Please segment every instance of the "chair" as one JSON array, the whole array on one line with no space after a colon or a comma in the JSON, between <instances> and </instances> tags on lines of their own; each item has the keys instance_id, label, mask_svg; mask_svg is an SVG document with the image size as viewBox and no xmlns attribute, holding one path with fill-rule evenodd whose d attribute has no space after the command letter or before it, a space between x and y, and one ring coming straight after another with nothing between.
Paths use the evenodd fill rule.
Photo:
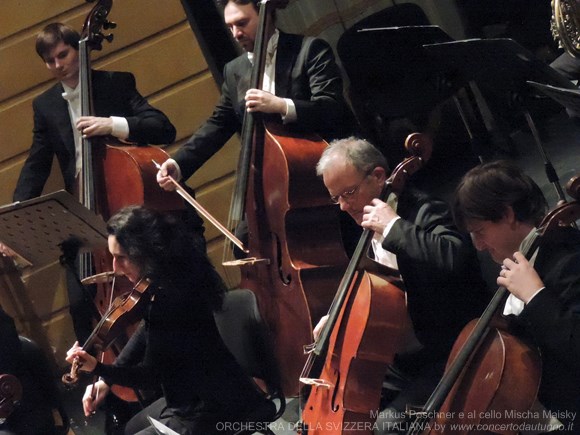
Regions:
<instances>
[{"instance_id":1,"label":"chair","mask_svg":"<svg viewBox=\"0 0 580 435\"><path fill-rule=\"evenodd\" d=\"M281 388L280 377L271 342L268 329L260 315L255 294L247 289L236 289L228 292L225 296L222 310L214 314L218 329L225 344L245 371L256 380L259 385L264 385L263 389L268 399L279 401L277 411L270 421L274 422L284 414L286 404L284 395ZM234 435L244 435L255 433L255 431L240 430ZM273 435L272 431L268 428L259 433Z\"/></svg>"}]
</instances>

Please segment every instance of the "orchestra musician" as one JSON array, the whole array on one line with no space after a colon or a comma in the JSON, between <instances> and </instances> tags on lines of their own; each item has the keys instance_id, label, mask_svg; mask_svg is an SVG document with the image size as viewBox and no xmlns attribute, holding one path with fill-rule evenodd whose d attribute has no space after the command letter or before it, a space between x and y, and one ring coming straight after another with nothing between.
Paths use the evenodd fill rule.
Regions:
<instances>
[{"instance_id":1,"label":"orchestra musician","mask_svg":"<svg viewBox=\"0 0 580 435\"><path fill-rule=\"evenodd\" d=\"M81 111L79 77L79 58L78 45L80 36L78 32L63 23L50 23L38 34L36 40L36 51L58 83L35 98L33 102L34 119L33 142L19 177L13 196L13 201L23 201L40 195L51 171L53 157L57 157L67 192L74 193L82 162L81 134L87 137L110 136L140 144L157 144L170 143L175 140L176 130L165 114L150 105L136 88L135 76L128 72L92 71L92 92L95 116L80 116ZM67 272L67 288L72 319L76 337L81 342L86 341L92 331L93 310L73 274Z\"/></svg>"},{"instance_id":2,"label":"orchestra musician","mask_svg":"<svg viewBox=\"0 0 580 435\"><path fill-rule=\"evenodd\" d=\"M107 226L109 250L113 256L113 266L116 274L126 276L134 285L145 279L150 281L148 291L151 296L143 322L112 365L102 364L76 344L69 350L66 360L71 364L77 357L82 370L101 377L96 383L87 387L83 400L84 411L87 416L94 412L110 390L110 385L117 384L138 388L161 385L163 396L141 411L130 420L125 428L125 434L155 434L146 417L153 417L180 434L227 434L231 423L247 421L250 413L257 422L267 421L275 412L274 404L266 400L230 353L221 339L214 321L213 311L220 308L225 286L205 254L205 248L195 243L193 237L179 219L137 206L124 208L110 219Z\"/></svg>"},{"instance_id":3,"label":"orchestra musician","mask_svg":"<svg viewBox=\"0 0 580 435\"><path fill-rule=\"evenodd\" d=\"M9 374L15 376L22 386L22 397L15 409L4 421L0 417L0 435L36 435L40 434L55 435L59 433L53 417L51 404L48 398L49 392L44 390L38 379L35 379L27 368L31 361L25 361L25 355L22 349L22 345L18 335L14 321L0 306L0 374ZM3 392L0 390L0 403L3 399ZM45 382L50 382L54 379L46 379Z\"/></svg>"},{"instance_id":4,"label":"orchestra musician","mask_svg":"<svg viewBox=\"0 0 580 435\"><path fill-rule=\"evenodd\" d=\"M512 163L497 161L478 166L467 172L458 186L453 206L454 216L459 226L469 231L477 250L488 251L495 262L502 265L497 281L498 285L506 287L510 294L502 313L508 317L512 330L521 336L531 338L539 348L542 361L542 376L537 400L550 412L537 412L540 417L553 417L564 424L564 431L568 433L578 433L578 413L580 409L580 342L578 332L580 321L580 231L571 227L558 227L542 237L538 248L529 262L522 253L522 242L532 236L536 227L542 220L547 210L547 203L541 190L533 180Z\"/></svg>"},{"instance_id":5,"label":"orchestra musician","mask_svg":"<svg viewBox=\"0 0 580 435\"><path fill-rule=\"evenodd\" d=\"M366 140L351 137L331 142L318 161L317 170L335 203L348 213L357 224L375 233L372 243L372 254L375 260L400 272L406 294L408 311L413 325L413 331L408 331L405 350L396 355L394 364L389 368L385 383L391 387L384 396L383 405L387 407L380 412L376 425L387 433L395 433L404 428L406 406L423 404L435 387L443 372L447 357L456 337L467 322L481 314L489 298L481 274L475 251L468 236L458 231L454 225L447 204L409 186L398 196L392 194L384 201L379 199L389 174L385 157L381 152ZM314 335L318 335L326 320L326 315L315 328Z\"/></svg>"},{"instance_id":6,"label":"orchestra musician","mask_svg":"<svg viewBox=\"0 0 580 435\"><path fill-rule=\"evenodd\" d=\"M225 65L223 73L224 80L219 101L210 117L198 131L178 150L173 159L166 160L158 173L157 179L161 187L167 190L174 190L175 186L167 175L177 180L186 180L228 141L233 134L241 130L244 112L262 112L272 120L303 132L320 134L325 140L352 134L355 125L354 118L343 97L343 83L331 47L322 39L284 33L272 26L266 30L267 51L263 89L249 89L255 40L259 21L258 0L218 0L219 5L224 7L224 20L239 45L247 52Z\"/></svg>"}]
</instances>

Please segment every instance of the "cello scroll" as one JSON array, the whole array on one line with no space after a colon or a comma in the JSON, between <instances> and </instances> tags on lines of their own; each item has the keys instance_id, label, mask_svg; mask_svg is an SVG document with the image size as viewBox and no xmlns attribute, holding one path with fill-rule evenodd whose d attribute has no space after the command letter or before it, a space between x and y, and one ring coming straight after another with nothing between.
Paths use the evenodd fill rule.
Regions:
<instances>
[{"instance_id":1,"label":"cello scroll","mask_svg":"<svg viewBox=\"0 0 580 435\"><path fill-rule=\"evenodd\" d=\"M14 376L10 374L0 374L0 424L2 424L6 418L8 418L15 408L22 397L22 386L19 380Z\"/></svg>"}]
</instances>

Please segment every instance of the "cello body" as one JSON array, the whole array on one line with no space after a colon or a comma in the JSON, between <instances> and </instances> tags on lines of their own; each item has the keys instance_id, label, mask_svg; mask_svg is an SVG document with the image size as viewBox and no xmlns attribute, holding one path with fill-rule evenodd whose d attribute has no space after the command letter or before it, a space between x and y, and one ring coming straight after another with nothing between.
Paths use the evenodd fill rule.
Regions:
<instances>
[{"instance_id":1,"label":"cello body","mask_svg":"<svg viewBox=\"0 0 580 435\"><path fill-rule=\"evenodd\" d=\"M402 345L403 331L413 328L407 313L404 292L391 282L377 274L363 271L351 286L338 318L338 327L334 328L331 336L329 350L317 384L313 385L307 402L302 414L303 434L340 434L356 429L357 433L371 434L374 422L376 418L370 410L378 410L382 384L388 365L392 363L395 355Z\"/></svg>"},{"instance_id":2,"label":"cello body","mask_svg":"<svg viewBox=\"0 0 580 435\"><path fill-rule=\"evenodd\" d=\"M263 147L258 147L258 158L251 169L246 211L249 233L248 246L251 256L268 260L242 267L242 287L251 289L256 293L261 311L271 330L284 393L288 396L297 395L299 388L298 379L306 358L303 347L312 341L312 327L327 311L348 260L340 238L339 209L328 200L328 195L321 180L316 175L315 166L327 143L316 136L294 136L277 125L268 125L265 131Z\"/></svg>"},{"instance_id":3,"label":"cello body","mask_svg":"<svg viewBox=\"0 0 580 435\"><path fill-rule=\"evenodd\" d=\"M504 434L515 434L519 432L518 424L528 420L547 417L532 409L539 390L542 372L542 361L538 348L509 333L506 317L500 315L509 293L506 287L500 286L481 317L469 323L459 336L452 350L444 375L407 434L483 433L491 431ZM574 176L567 185L567 191L575 201L561 204L547 214L539 225L519 248L528 261L540 247L540 238L549 237L550 231L556 228L573 225L580 217L580 178ZM463 429L452 428L453 423L463 423Z\"/></svg>"},{"instance_id":4,"label":"cello body","mask_svg":"<svg viewBox=\"0 0 580 435\"><path fill-rule=\"evenodd\" d=\"M406 306L406 294L396 285L401 283L397 272L370 259L368 254L374 234L371 230L365 228L332 303L328 318L311 351L300 380L311 388L302 414L303 434L344 434L354 430L369 434L373 432L376 416L372 411L379 411L381 389L388 365L394 362L395 355L402 350L413 327ZM380 198L386 199L391 192L400 194L407 178L424 164L431 152L431 143L428 138L416 133L408 137L405 144L406 148L415 155L406 159L397 166L385 183Z\"/></svg>"},{"instance_id":5,"label":"cello body","mask_svg":"<svg viewBox=\"0 0 580 435\"><path fill-rule=\"evenodd\" d=\"M525 420L527 411L533 406L539 387L541 378L541 359L537 350L500 327L492 327L486 334L472 358L448 396L426 434L461 434L486 433L490 431L506 435L518 433L517 427ZM451 352L449 361L453 361L475 326L475 319L465 327L459 336Z\"/></svg>"}]
</instances>

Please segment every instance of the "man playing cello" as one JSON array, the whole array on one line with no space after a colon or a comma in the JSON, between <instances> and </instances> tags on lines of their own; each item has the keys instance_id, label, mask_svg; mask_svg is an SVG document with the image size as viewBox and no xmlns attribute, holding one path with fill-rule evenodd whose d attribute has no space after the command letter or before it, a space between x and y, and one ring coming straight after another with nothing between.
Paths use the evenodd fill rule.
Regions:
<instances>
[{"instance_id":1,"label":"man playing cello","mask_svg":"<svg viewBox=\"0 0 580 435\"><path fill-rule=\"evenodd\" d=\"M458 225L469 231L476 249L489 252L494 261L503 266L496 281L498 285L503 286L511 293L503 310L517 335L531 337L540 350L542 362L542 376L537 400L549 411L538 413L542 417L554 417L564 424L563 430L568 433L579 433L577 420L580 409L580 341L578 332L580 319L580 231L569 226L560 227L541 237L538 249L529 262L522 253L524 241L532 236L546 213L547 203L541 190L531 178L526 175L517 167L507 162L500 161L485 164L472 169L464 176L457 189L453 207L454 215ZM548 418L544 424L557 428L557 423Z\"/></svg>"},{"instance_id":2,"label":"man playing cello","mask_svg":"<svg viewBox=\"0 0 580 435\"><path fill-rule=\"evenodd\" d=\"M405 189L399 196L391 195L384 201L379 199L388 176L386 160L379 150L365 140L350 137L332 142L322 155L316 170L323 179L333 201L351 216L357 224L375 232L372 247L375 260L400 272L405 287L408 311L413 324L404 351L396 355L395 362L387 373L387 382L401 391L390 390L385 394L384 401L387 408L380 412L377 424L382 433L391 433L404 428L405 411L407 404L420 405L428 398L442 374L449 351L456 337L466 323L481 313L487 297L475 251L468 237L455 228L447 205L411 187ZM315 336L320 332L325 318L315 328Z\"/></svg>"}]
</instances>

